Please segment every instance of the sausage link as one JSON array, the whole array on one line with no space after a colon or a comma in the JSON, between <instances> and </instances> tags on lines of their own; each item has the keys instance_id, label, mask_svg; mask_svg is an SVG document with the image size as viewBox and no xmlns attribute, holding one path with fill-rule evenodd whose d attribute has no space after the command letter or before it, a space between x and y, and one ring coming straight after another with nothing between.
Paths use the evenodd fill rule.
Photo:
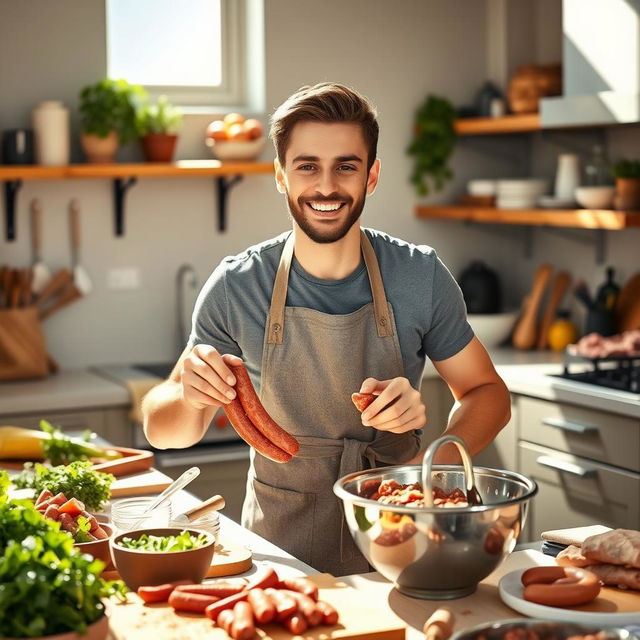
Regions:
<instances>
[{"instance_id":1,"label":"sausage link","mask_svg":"<svg viewBox=\"0 0 640 640\"><path fill-rule=\"evenodd\" d=\"M236 378L236 391L244 410L255 426L264 436L278 447L292 456L298 455L299 443L295 438L274 421L264 408L254 388L244 363L229 366Z\"/></svg>"},{"instance_id":2,"label":"sausage link","mask_svg":"<svg viewBox=\"0 0 640 640\"><path fill-rule=\"evenodd\" d=\"M49 500L49 499L53 497L53 493L48 489L44 488L41 492L38 497L35 504L36 507L42 503Z\"/></svg>"},{"instance_id":3,"label":"sausage link","mask_svg":"<svg viewBox=\"0 0 640 640\"><path fill-rule=\"evenodd\" d=\"M285 588L294 591L305 594L313 600L318 601L318 586L307 578L301 577L296 577L294 578L285 578L281 580L281 588Z\"/></svg>"},{"instance_id":4,"label":"sausage link","mask_svg":"<svg viewBox=\"0 0 640 640\"><path fill-rule=\"evenodd\" d=\"M215 622L221 612L227 609L233 609L236 603L240 601L247 600L247 590L239 593L226 597L228 598L221 599L207 607L205 610L205 615Z\"/></svg>"},{"instance_id":5,"label":"sausage link","mask_svg":"<svg viewBox=\"0 0 640 640\"><path fill-rule=\"evenodd\" d=\"M217 596L205 595L179 591L175 588L168 597L168 603L176 611L182 611L198 613L203 613L208 606L212 605L220 600Z\"/></svg>"},{"instance_id":6,"label":"sausage link","mask_svg":"<svg viewBox=\"0 0 640 640\"><path fill-rule=\"evenodd\" d=\"M234 620L234 614L232 609L226 609L220 612L216 620L216 624L221 628L229 635L231 634L231 630Z\"/></svg>"},{"instance_id":7,"label":"sausage link","mask_svg":"<svg viewBox=\"0 0 640 640\"><path fill-rule=\"evenodd\" d=\"M352 401L360 413L361 413L378 397L371 393L352 393L351 396Z\"/></svg>"},{"instance_id":8,"label":"sausage link","mask_svg":"<svg viewBox=\"0 0 640 640\"><path fill-rule=\"evenodd\" d=\"M60 514L58 505L53 504L47 507L44 512L44 517L51 520L58 520Z\"/></svg>"},{"instance_id":9,"label":"sausage link","mask_svg":"<svg viewBox=\"0 0 640 640\"><path fill-rule=\"evenodd\" d=\"M284 463L288 462L292 456L268 439L258 430L244 410L237 395L236 398L224 406L225 413L235 430L242 439L264 456L275 462Z\"/></svg>"},{"instance_id":10,"label":"sausage link","mask_svg":"<svg viewBox=\"0 0 640 640\"><path fill-rule=\"evenodd\" d=\"M250 640L255 634L254 612L250 604L244 600L236 603L233 609L234 620L231 626L230 633L231 637L235 640Z\"/></svg>"},{"instance_id":11,"label":"sausage link","mask_svg":"<svg viewBox=\"0 0 640 640\"><path fill-rule=\"evenodd\" d=\"M265 589L265 593L272 601L276 609L277 615L277 619L281 621L287 618L298 611L298 604L294 599L283 591L272 588Z\"/></svg>"},{"instance_id":12,"label":"sausage link","mask_svg":"<svg viewBox=\"0 0 640 640\"><path fill-rule=\"evenodd\" d=\"M269 587L278 587L280 582L279 578L276 572L273 568L269 567L262 574L255 576L247 583L245 588L248 590L256 588L265 589Z\"/></svg>"},{"instance_id":13,"label":"sausage link","mask_svg":"<svg viewBox=\"0 0 640 640\"><path fill-rule=\"evenodd\" d=\"M179 591L204 595L215 596L221 599L239 593L244 590L245 586L239 583L233 584L225 582L210 583L181 585L176 588Z\"/></svg>"},{"instance_id":14,"label":"sausage link","mask_svg":"<svg viewBox=\"0 0 640 640\"><path fill-rule=\"evenodd\" d=\"M166 602L175 588L175 584L170 583L153 586L140 586L137 590L137 595L146 603Z\"/></svg>"},{"instance_id":15,"label":"sausage link","mask_svg":"<svg viewBox=\"0 0 640 640\"><path fill-rule=\"evenodd\" d=\"M337 610L333 606L326 602L322 601L318 601L316 604L317 609L322 613L322 621L324 625L334 625L338 622L339 616Z\"/></svg>"},{"instance_id":16,"label":"sausage link","mask_svg":"<svg viewBox=\"0 0 640 640\"><path fill-rule=\"evenodd\" d=\"M600 582L595 574L585 569L574 567L534 567L524 572L521 579L524 586L523 596L525 600L544 605L560 607L584 604L593 600L598 596L600 589Z\"/></svg>"},{"instance_id":17,"label":"sausage link","mask_svg":"<svg viewBox=\"0 0 640 640\"><path fill-rule=\"evenodd\" d=\"M316 606L316 602L310 597L303 593L289 590L281 590L281 592L286 594L293 598L296 602L300 611L304 616L310 627L315 627L321 623L323 617L321 611L318 610Z\"/></svg>"},{"instance_id":18,"label":"sausage link","mask_svg":"<svg viewBox=\"0 0 640 640\"><path fill-rule=\"evenodd\" d=\"M252 607L256 621L260 624L267 624L275 619L276 615L276 610L275 606L270 598L269 599L262 588L255 588L248 591L248 602Z\"/></svg>"},{"instance_id":19,"label":"sausage link","mask_svg":"<svg viewBox=\"0 0 640 640\"><path fill-rule=\"evenodd\" d=\"M295 612L283 620L283 624L287 630L296 635L299 635L303 633L307 630L308 626L306 618L299 612Z\"/></svg>"}]
</instances>

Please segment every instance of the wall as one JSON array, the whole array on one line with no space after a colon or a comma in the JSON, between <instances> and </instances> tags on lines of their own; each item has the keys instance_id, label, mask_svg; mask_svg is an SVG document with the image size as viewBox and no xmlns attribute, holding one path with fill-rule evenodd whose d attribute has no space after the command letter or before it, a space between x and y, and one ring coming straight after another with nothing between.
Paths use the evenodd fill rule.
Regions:
<instances>
[{"instance_id":1,"label":"wall","mask_svg":"<svg viewBox=\"0 0 640 640\"><path fill-rule=\"evenodd\" d=\"M518 302L538 261L547 258L562 266L575 260L589 281L599 277L591 251L565 241L545 240L531 260L524 260L517 244L491 233L491 226L478 230L456 223L418 221L412 215L417 199L409 183L410 159L406 154L414 111L429 91L448 96L456 105L470 103L486 75L486 2L462 0L405 0L393 3L382 0L322 1L267 0L265 8L266 66L266 105L269 113L298 86L330 79L351 84L370 97L378 106L381 128L379 151L383 166L381 185L368 202L362 222L413 241L434 245L455 275L473 258L481 257L502 274L510 303ZM48 320L45 328L51 352L64 366L161 360L175 357L175 272L184 261L194 264L202 282L221 258L289 227L281 196L274 189L272 176L249 176L231 192L228 232L221 234L216 230L214 181L207 179L142 179L127 196L126 236L117 239L113 234L111 183L107 180L26 182L18 198L18 239L10 244L0 237L0 261L25 266L30 260L27 222L28 204L32 197L40 197L44 207L44 260L54 268L69 265L66 207L71 196L79 198L82 208L82 259L95 284L92 294ZM74 110L79 89L105 74L104 4L102 0L32 0L22 3L0 3L0 129L29 125L29 111L42 99L61 99ZM452 162L457 179L430 201L445 202L457 196L471 177L518 175L518 166L509 158L495 157L470 145L460 145ZM208 157L201 131L216 114L187 116L177 158ZM132 292L110 291L105 284L108 268L134 266L141 269L142 289ZM611 234L611 251L627 273L634 267L630 248L639 235ZM121 159L140 157L137 148L121 154ZM274 157L270 148L263 159ZM78 127L74 117L74 141ZM519 151L525 165L529 160ZM552 169L541 161L544 171Z\"/></svg>"}]
</instances>

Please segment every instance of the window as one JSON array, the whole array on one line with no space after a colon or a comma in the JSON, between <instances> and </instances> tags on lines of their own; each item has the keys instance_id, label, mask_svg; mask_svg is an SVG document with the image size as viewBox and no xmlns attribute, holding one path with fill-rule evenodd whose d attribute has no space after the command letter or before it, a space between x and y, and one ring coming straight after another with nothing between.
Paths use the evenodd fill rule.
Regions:
<instances>
[{"instance_id":1,"label":"window","mask_svg":"<svg viewBox=\"0 0 640 640\"><path fill-rule=\"evenodd\" d=\"M246 23L246 15L255 13L256 0L180 0L106 0L107 26L107 75L112 78L124 78L131 83L143 85L152 96L167 94L172 102L182 105L238 105L246 103L251 90L248 85L251 80L246 50L247 32L254 33L254 28Z\"/></svg>"}]
</instances>

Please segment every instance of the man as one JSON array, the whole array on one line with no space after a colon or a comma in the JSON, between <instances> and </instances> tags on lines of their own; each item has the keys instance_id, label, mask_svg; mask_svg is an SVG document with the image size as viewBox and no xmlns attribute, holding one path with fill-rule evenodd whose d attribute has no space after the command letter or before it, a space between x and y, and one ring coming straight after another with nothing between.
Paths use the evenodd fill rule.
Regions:
<instances>
[{"instance_id":1,"label":"man","mask_svg":"<svg viewBox=\"0 0 640 640\"><path fill-rule=\"evenodd\" d=\"M331 488L337 478L370 465L399 464L420 459L418 430L427 422L419 391L425 356L430 358L458 401L445 432L461 436L472 455L483 449L509 420L509 395L484 349L468 325L461 291L431 247L414 245L373 230L361 230L359 220L367 196L374 192L380 175L380 160L376 157L378 126L374 109L360 94L342 85L325 83L300 89L273 113L271 133L276 150L276 186L286 199L294 230L224 259L214 271L197 300L190 340L168 380L149 393L144 401L145 432L150 443L159 448L188 447L201 439L217 409L235 397L234 377L228 365L242 358L269 414L300 442L300 453L286 464L277 464L252 450L242 523L319 570L341 575L369 569L342 522L342 509ZM361 416L349 399L353 391L376 393L378 397ZM437 462L459 462L455 447L440 449Z\"/></svg>"}]
</instances>

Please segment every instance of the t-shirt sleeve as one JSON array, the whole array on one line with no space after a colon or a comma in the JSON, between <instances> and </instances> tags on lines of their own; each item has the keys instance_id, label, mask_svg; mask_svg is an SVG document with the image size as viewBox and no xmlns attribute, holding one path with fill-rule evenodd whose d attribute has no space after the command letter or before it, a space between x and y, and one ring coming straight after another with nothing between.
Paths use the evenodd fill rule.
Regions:
<instances>
[{"instance_id":1,"label":"t-shirt sleeve","mask_svg":"<svg viewBox=\"0 0 640 640\"><path fill-rule=\"evenodd\" d=\"M221 263L213 272L198 295L193 311L191 332L186 346L191 349L198 344L206 344L214 347L222 354L242 355L239 346L233 338L228 319L228 305L226 288L224 263Z\"/></svg>"},{"instance_id":2,"label":"t-shirt sleeve","mask_svg":"<svg viewBox=\"0 0 640 640\"><path fill-rule=\"evenodd\" d=\"M467 319L466 307L461 290L454 278L442 261L436 257L433 275L431 308L432 310L430 327L423 339L423 345L425 353L432 361L439 361L447 359L455 355L469 343L474 335Z\"/></svg>"}]
</instances>

